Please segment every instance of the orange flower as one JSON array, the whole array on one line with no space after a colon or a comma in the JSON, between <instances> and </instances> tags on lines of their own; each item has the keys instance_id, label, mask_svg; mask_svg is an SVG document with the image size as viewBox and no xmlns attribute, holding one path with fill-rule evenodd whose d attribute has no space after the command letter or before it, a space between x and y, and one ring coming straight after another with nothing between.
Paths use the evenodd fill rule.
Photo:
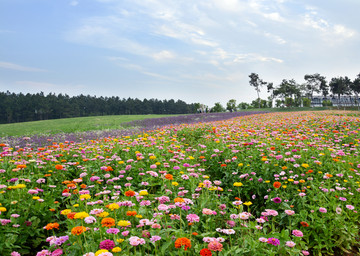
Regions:
<instances>
[{"instance_id":1,"label":"orange flower","mask_svg":"<svg viewBox=\"0 0 360 256\"><path fill-rule=\"evenodd\" d=\"M183 244L184 245L184 249L185 251L189 248L191 248L191 242L188 238L182 237L183 238L178 238L175 242L175 248L182 248Z\"/></svg>"},{"instance_id":2,"label":"orange flower","mask_svg":"<svg viewBox=\"0 0 360 256\"><path fill-rule=\"evenodd\" d=\"M52 208L48 210L54 212L56 210Z\"/></svg>"},{"instance_id":3,"label":"orange flower","mask_svg":"<svg viewBox=\"0 0 360 256\"><path fill-rule=\"evenodd\" d=\"M182 203L186 201L182 198L178 197L174 199L174 202L176 203L179 202L177 203Z\"/></svg>"},{"instance_id":4,"label":"orange flower","mask_svg":"<svg viewBox=\"0 0 360 256\"><path fill-rule=\"evenodd\" d=\"M113 171L113 168L111 166L107 166L106 170L104 171Z\"/></svg>"},{"instance_id":5,"label":"orange flower","mask_svg":"<svg viewBox=\"0 0 360 256\"><path fill-rule=\"evenodd\" d=\"M110 217L102 219L101 223L103 227L106 226L104 227L109 227L109 228L113 226L115 226L115 220L113 218Z\"/></svg>"},{"instance_id":6,"label":"orange flower","mask_svg":"<svg viewBox=\"0 0 360 256\"><path fill-rule=\"evenodd\" d=\"M17 168L22 169L28 167L24 164L19 164L21 165L17 165Z\"/></svg>"},{"instance_id":7,"label":"orange flower","mask_svg":"<svg viewBox=\"0 0 360 256\"><path fill-rule=\"evenodd\" d=\"M59 229L59 225L56 221L55 223L50 223L45 226L45 227L46 230L50 230L55 229L53 228Z\"/></svg>"},{"instance_id":8,"label":"orange flower","mask_svg":"<svg viewBox=\"0 0 360 256\"><path fill-rule=\"evenodd\" d=\"M193 232L192 235L197 236L199 234L197 232Z\"/></svg>"},{"instance_id":9,"label":"orange flower","mask_svg":"<svg viewBox=\"0 0 360 256\"><path fill-rule=\"evenodd\" d=\"M165 178L169 180L173 180L173 175L169 174L167 174L166 173Z\"/></svg>"},{"instance_id":10,"label":"orange flower","mask_svg":"<svg viewBox=\"0 0 360 256\"><path fill-rule=\"evenodd\" d=\"M60 170L64 169L63 168L63 165L55 165L55 169Z\"/></svg>"},{"instance_id":11,"label":"orange flower","mask_svg":"<svg viewBox=\"0 0 360 256\"><path fill-rule=\"evenodd\" d=\"M126 215L129 216L136 216L137 214L137 212L135 211L127 211Z\"/></svg>"},{"instance_id":12,"label":"orange flower","mask_svg":"<svg viewBox=\"0 0 360 256\"><path fill-rule=\"evenodd\" d=\"M299 223L304 227L309 227L309 224L306 222L303 221Z\"/></svg>"},{"instance_id":13,"label":"orange flower","mask_svg":"<svg viewBox=\"0 0 360 256\"><path fill-rule=\"evenodd\" d=\"M273 186L276 188L280 188L281 187L281 183L276 181L276 182L273 183Z\"/></svg>"},{"instance_id":14,"label":"orange flower","mask_svg":"<svg viewBox=\"0 0 360 256\"><path fill-rule=\"evenodd\" d=\"M83 189L84 189L88 186L85 184L81 184L80 188L81 187Z\"/></svg>"},{"instance_id":15,"label":"orange flower","mask_svg":"<svg viewBox=\"0 0 360 256\"><path fill-rule=\"evenodd\" d=\"M86 231L86 227L82 226L79 226L72 228L71 233L74 235L79 235Z\"/></svg>"},{"instance_id":16,"label":"orange flower","mask_svg":"<svg viewBox=\"0 0 360 256\"><path fill-rule=\"evenodd\" d=\"M68 213L67 216L68 219L74 219L74 217L76 213L77 212L70 212L72 213Z\"/></svg>"},{"instance_id":17,"label":"orange flower","mask_svg":"<svg viewBox=\"0 0 360 256\"><path fill-rule=\"evenodd\" d=\"M131 190L129 190L125 192L125 196L130 197L131 197L135 196L135 192Z\"/></svg>"},{"instance_id":18,"label":"orange flower","mask_svg":"<svg viewBox=\"0 0 360 256\"><path fill-rule=\"evenodd\" d=\"M76 188L76 184L72 183L70 183L66 185L68 186L66 187L71 188Z\"/></svg>"}]
</instances>

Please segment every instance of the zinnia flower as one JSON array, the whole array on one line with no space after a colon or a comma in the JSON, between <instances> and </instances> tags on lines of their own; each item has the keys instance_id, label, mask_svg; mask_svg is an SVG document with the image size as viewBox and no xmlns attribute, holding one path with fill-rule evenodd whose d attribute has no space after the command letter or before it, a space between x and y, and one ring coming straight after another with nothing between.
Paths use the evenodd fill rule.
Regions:
<instances>
[{"instance_id":1,"label":"zinnia flower","mask_svg":"<svg viewBox=\"0 0 360 256\"><path fill-rule=\"evenodd\" d=\"M281 183L276 181L276 182L273 183L274 188L280 188L281 187Z\"/></svg>"},{"instance_id":2,"label":"zinnia flower","mask_svg":"<svg viewBox=\"0 0 360 256\"><path fill-rule=\"evenodd\" d=\"M71 233L74 235L79 235L86 231L86 227L82 226L77 226L73 228L72 227Z\"/></svg>"},{"instance_id":3,"label":"zinnia flower","mask_svg":"<svg viewBox=\"0 0 360 256\"><path fill-rule=\"evenodd\" d=\"M203 256L212 256L212 253L209 249L205 248L201 250L200 251L200 255Z\"/></svg>"},{"instance_id":4,"label":"zinnia flower","mask_svg":"<svg viewBox=\"0 0 360 256\"><path fill-rule=\"evenodd\" d=\"M106 240L105 240L101 242L100 243L99 248L101 249L110 250L114 248L115 246L115 245L114 241L108 239Z\"/></svg>"},{"instance_id":5,"label":"zinnia flower","mask_svg":"<svg viewBox=\"0 0 360 256\"><path fill-rule=\"evenodd\" d=\"M103 227L109 227L109 228L113 226L115 226L115 220L112 218L109 217L107 218L102 219L101 223Z\"/></svg>"},{"instance_id":6,"label":"zinnia flower","mask_svg":"<svg viewBox=\"0 0 360 256\"><path fill-rule=\"evenodd\" d=\"M216 241L211 241L208 245L208 249L212 251L222 251L223 247L223 245L219 242L215 240Z\"/></svg>"},{"instance_id":7,"label":"zinnia flower","mask_svg":"<svg viewBox=\"0 0 360 256\"><path fill-rule=\"evenodd\" d=\"M191 242L188 238L182 237L183 238L178 238L175 242L175 248L181 248L183 245L184 247L185 252L188 248L191 248Z\"/></svg>"},{"instance_id":8,"label":"zinnia flower","mask_svg":"<svg viewBox=\"0 0 360 256\"><path fill-rule=\"evenodd\" d=\"M279 239L272 237L270 238L268 238L267 243L270 244L277 246L281 244L280 243Z\"/></svg>"}]
</instances>

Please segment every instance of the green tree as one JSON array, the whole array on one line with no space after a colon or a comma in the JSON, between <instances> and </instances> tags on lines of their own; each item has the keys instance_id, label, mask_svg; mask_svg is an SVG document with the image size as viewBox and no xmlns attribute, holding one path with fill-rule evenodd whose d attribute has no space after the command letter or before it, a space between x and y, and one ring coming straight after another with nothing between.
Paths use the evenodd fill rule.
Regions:
<instances>
[{"instance_id":1,"label":"green tree","mask_svg":"<svg viewBox=\"0 0 360 256\"><path fill-rule=\"evenodd\" d=\"M210 112L224 112L225 110L225 109L221 104L220 102L216 102L213 108L211 108Z\"/></svg>"},{"instance_id":2,"label":"green tree","mask_svg":"<svg viewBox=\"0 0 360 256\"><path fill-rule=\"evenodd\" d=\"M350 88L354 93L356 97L356 101L355 99L357 105L359 106L359 102L360 86L360 72L351 84L350 83Z\"/></svg>"},{"instance_id":3,"label":"green tree","mask_svg":"<svg viewBox=\"0 0 360 256\"><path fill-rule=\"evenodd\" d=\"M332 78L329 84L331 92L335 95L338 95L338 105L340 105L340 99L341 95L348 94L350 93L350 89L351 81L347 76L343 77Z\"/></svg>"},{"instance_id":4,"label":"green tree","mask_svg":"<svg viewBox=\"0 0 360 256\"><path fill-rule=\"evenodd\" d=\"M267 84L267 82L265 82L261 79L260 79L258 74L254 73L252 73L249 75L250 81L249 80L250 86L254 87L257 93L258 99L258 103L260 106L260 97L259 92L260 94L260 89L262 86Z\"/></svg>"},{"instance_id":5,"label":"green tree","mask_svg":"<svg viewBox=\"0 0 360 256\"><path fill-rule=\"evenodd\" d=\"M319 75L321 74L316 73L314 74L308 74L304 76L304 78L306 81L306 86L308 97L312 99L313 97L314 92L319 93L320 93L321 90L323 94L326 98L327 93L328 95L328 90L327 83L324 76Z\"/></svg>"},{"instance_id":6,"label":"green tree","mask_svg":"<svg viewBox=\"0 0 360 256\"><path fill-rule=\"evenodd\" d=\"M249 104L245 102L242 102L238 104L237 108L240 109L247 109L251 106Z\"/></svg>"},{"instance_id":7,"label":"green tree","mask_svg":"<svg viewBox=\"0 0 360 256\"><path fill-rule=\"evenodd\" d=\"M236 110L236 100L234 99L230 99L227 103L226 109L230 111L231 112L237 111Z\"/></svg>"}]
</instances>

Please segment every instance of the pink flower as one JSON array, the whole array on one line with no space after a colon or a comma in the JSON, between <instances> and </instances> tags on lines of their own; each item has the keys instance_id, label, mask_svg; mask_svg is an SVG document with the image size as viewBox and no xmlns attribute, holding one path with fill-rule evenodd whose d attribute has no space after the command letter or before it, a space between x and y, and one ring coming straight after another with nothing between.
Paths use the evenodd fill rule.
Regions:
<instances>
[{"instance_id":1,"label":"pink flower","mask_svg":"<svg viewBox=\"0 0 360 256\"><path fill-rule=\"evenodd\" d=\"M11 256L21 256L21 254L15 251L14 250L11 254Z\"/></svg>"},{"instance_id":2,"label":"pink flower","mask_svg":"<svg viewBox=\"0 0 360 256\"><path fill-rule=\"evenodd\" d=\"M129 241L130 245L135 246L139 245L140 244L145 244L145 240L142 238L140 238L136 236L133 236L129 238Z\"/></svg>"},{"instance_id":3,"label":"pink flower","mask_svg":"<svg viewBox=\"0 0 360 256\"><path fill-rule=\"evenodd\" d=\"M208 249L212 251L222 251L223 247L223 245L217 241L213 241L208 244Z\"/></svg>"},{"instance_id":4,"label":"pink flower","mask_svg":"<svg viewBox=\"0 0 360 256\"><path fill-rule=\"evenodd\" d=\"M327 213L327 212L326 208L321 207L320 206L319 211L323 213Z\"/></svg>"},{"instance_id":5,"label":"pink flower","mask_svg":"<svg viewBox=\"0 0 360 256\"><path fill-rule=\"evenodd\" d=\"M346 208L350 210L354 210L356 208L354 206L350 205L346 205Z\"/></svg>"},{"instance_id":6,"label":"pink flower","mask_svg":"<svg viewBox=\"0 0 360 256\"><path fill-rule=\"evenodd\" d=\"M295 214L295 211L291 210L285 210L285 213L290 216Z\"/></svg>"},{"instance_id":7,"label":"pink flower","mask_svg":"<svg viewBox=\"0 0 360 256\"><path fill-rule=\"evenodd\" d=\"M288 241L284 244L287 244L285 245L291 248L295 246L297 244L292 241Z\"/></svg>"},{"instance_id":8,"label":"pink flower","mask_svg":"<svg viewBox=\"0 0 360 256\"><path fill-rule=\"evenodd\" d=\"M301 251L303 255L308 256L306 255L310 255L310 253L308 251L304 250Z\"/></svg>"},{"instance_id":9,"label":"pink flower","mask_svg":"<svg viewBox=\"0 0 360 256\"><path fill-rule=\"evenodd\" d=\"M209 209L206 208L205 207L202 211L203 214L208 215L213 215L213 211Z\"/></svg>"},{"instance_id":10,"label":"pink flower","mask_svg":"<svg viewBox=\"0 0 360 256\"><path fill-rule=\"evenodd\" d=\"M303 237L303 233L299 230L293 230L292 233L294 236L299 237Z\"/></svg>"},{"instance_id":11,"label":"pink flower","mask_svg":"<svg viewBox=\"0 0 360 256\"><path fill-rule=\"evenodd\" d=\"M63 253L62 249L58 248L59 249L54 250L51 255L52 256L59 256L63 254Z\"/></svg>"},{"instance_id":12,"label":"pink flower","mask_svg":"<svg viewBox=\"0 0 360 256\"><path fill-rule=\"evenodd\" d=\"M187 218L188 222L192 222L190 223L195 222L199 222L200 219L198 215L194 214L190 214L186 216L186 220Z\"/></svg>"}]
</instances>

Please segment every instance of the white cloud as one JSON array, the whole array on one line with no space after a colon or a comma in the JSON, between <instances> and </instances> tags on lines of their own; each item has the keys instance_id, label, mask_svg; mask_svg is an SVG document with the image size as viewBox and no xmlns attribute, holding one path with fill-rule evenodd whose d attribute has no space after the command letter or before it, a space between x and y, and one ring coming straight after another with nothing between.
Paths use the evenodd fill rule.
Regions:
<instances>
[{"instance_id":1,"label":"white cloud","mask_svg":"<svg viewBox=\"0 0 360 256\"><path fill-rule=\"evenodd\" d=\"M153 54L153 58L156 60L165 60L172 59L176 57L175 54L169 51L165 50L161 51L157 53Z\"/></svg>"},{"instance_id":2,"label":"white cloud","mask_svg":"<svg viewBox=\"0 0 360 256\"><path fill-rule=\"evenodd\" d=\"M285 40L279 36L272 34L268 32L265 32L264 35L272 40L278 44L286 44L286 40Z\"/></svg>"},{"instance_id":3,"label":"white cloud","mask_svg":"<svg viewBox=\"0 0 360 256\"><path fill-rule=\"evenodd\" d=\"M263 16L268 19L279 22L285 22L286 20L282 17L281 16L278 12L274 12L270 13L264 13Z\"/></svg>"},{"instance_id":4,"label":"white cloud","mask_svg":"<svg viewBox=\"0 0 360 256\"><path fill-rule=\"evenodd\" d=\"M77 1L71 1L69 4L72 6L76 6L80 3Z\"/></svg>"},{"instance_id":5,"label":"white cloud","mask_svg":"<svg viewBox=\"0 0 360 256\"><path fill-rule=\"evenodd\" d=\"M34 72L44 72L47 71L42 69L36 68L23 66L16 64L8 62L0 62L0 68L3 68L8 69L21 71Z\"/></svg>"}]
</instances>

